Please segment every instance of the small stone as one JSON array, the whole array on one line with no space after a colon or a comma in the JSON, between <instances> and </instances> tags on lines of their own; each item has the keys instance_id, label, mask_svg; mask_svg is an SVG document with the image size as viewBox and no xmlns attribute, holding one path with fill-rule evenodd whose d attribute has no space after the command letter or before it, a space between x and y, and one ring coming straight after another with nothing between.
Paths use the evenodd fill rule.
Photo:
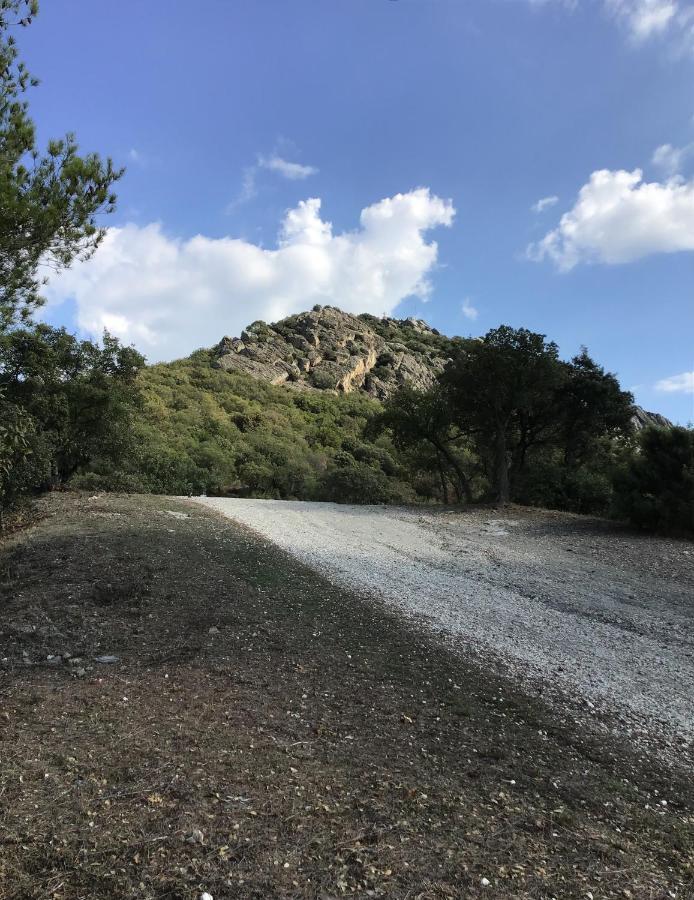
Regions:
<instances>
[{"instance_id":1,"label":"small stone","mask_svg":"<svg viewBox=\"0 0 694 900\"><path fill-rule=\"evenodd\" d=\"M186 842L195 844L196 843L200 844L204 843L204 835L202 830L196 828L192 830L186 838Z\"/></svg>"},{"instance_id":2,"label":"small stone","mask_svg":"<svg viewBox=\"0 0 694 900\"><path fill-rule=\"evenodd\" d=\"M485 877L483 877L480 882L483 887L486 887L490 885L490 880Z\"/></svg>"},{"instance_id":3,"label":"small stone","mask_svg":"<svg viewBox=\"0 0 694 900\"><path fill-rule=\"evenodd\" d=\"M120 657L113 655L103 655L95 658L95 662L102 664L112 664L116 663L120 661Z\"/></svg>"},{"instance_id":4,"label":"small stone","mask_svg":"<svg viewBox=\"0 0 694 900\"><path fill-rule=\"evenodd\" d=\"M215 626L213 626L209 628L208 633L208 634L213 635L218 634L220 629Z\"/></svg>"},{"instance_id":5,"label":"small stone","mask_svg":"<svg viewBox=\"0 0 694 900\"><path fill-rule=\"evenodd\" d=\"M206 892L202 892L200 896L200 900L214 900L213 896L208 892L204 891Z\"/></svg>"}]
</instances>

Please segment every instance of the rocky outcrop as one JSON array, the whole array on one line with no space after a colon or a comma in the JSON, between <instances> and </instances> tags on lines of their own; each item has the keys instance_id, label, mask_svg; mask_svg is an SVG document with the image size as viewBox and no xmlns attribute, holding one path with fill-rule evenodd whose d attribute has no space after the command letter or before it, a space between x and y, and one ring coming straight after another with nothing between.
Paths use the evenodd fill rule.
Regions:
<instances>
[{"instance_id":1,"label":"rocky outcrop","mask_svg":"<svg viewBox=\"0 0 694 900\"><path fill-rule=\"evenodd\" d=\"M225 337L215 349L215 365L229 372L242 372L277 385L282 383L299 390L331 390L347 393L358 390L380 399L385 399L401 386L407 384L419 389L429 388L449 358L454 342L440 334L420 319L401 320L364 315L355 316L327 306L293 316L271 325L261 321L253 322L238 339Z\"/></svg>"},{"instance_id":2,"label":"rocky outcrop","mask_svg":"<svg viewBox=\"0 0 694 900\"><path fill-rule=\"evenodd\" d=\"M657 413L649 412L638 406L635 406L633 415L631 420L634 430L638 432L650 426L665 427L672 427L672 422L665 417Z\"/></svg>"}]
</instances>

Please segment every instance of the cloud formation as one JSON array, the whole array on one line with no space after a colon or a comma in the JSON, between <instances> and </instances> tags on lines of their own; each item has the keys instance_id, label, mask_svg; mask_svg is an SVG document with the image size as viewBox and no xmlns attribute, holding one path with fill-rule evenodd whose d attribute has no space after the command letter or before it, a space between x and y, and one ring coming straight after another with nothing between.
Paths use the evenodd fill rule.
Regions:
<instances>
[{"instance_id":1,"label":"cloud formation","mask_svg":"<svg viewBox=\"0 0 694 900\"><path fill-rule=\"evenodd\" d=\"M541 213L545 210L555 205L559 199L556 195L549 196L539 199L536 203L531 206L531 210L536 213Z\"/></svg>"},{"instance_id":2,"label":"cloud formation","mask_svg":"<svg viewBox=\"0 0 694 900\"><path fill-rule=\"evenodd\" d=\"M645 182L640 168L630 172L623 170L600 170L592 173L589 180L580 190L574 207L562 216L559 225L538 242L528 247L528 257L536 261L550 259L562 271L568 271L580 263L599 262L609 264L627 263L652 254L694 250L694 181L686 182L679 178L673 178L665 182Z\"/></svg>"},{"instance_id":3,"label":"cloud formation","mask_svg":"<svg viewBox=\"0 0 694 900\"><path fill-rule=\"evenodd\" d=\"M276 249L266 249L240 239L228 237L214 239L199 235L185 241L167 236L157 222L143 227L132 224L109 229L102 245L90 260L81 262L50 280L45 294L51 304L72 298L76 302L78 326L84 332L98 336L105 328L126 342L133 342L153 361L178 358L198 347L214 345L225 333L235 335L256 318L274 321L318 303L335 305L349 312L391 313L401 300L414 295L426 299L431 289L428 277L437 261L437 243L425 240L427 232L438 226L451 226L455 213L452 203L423 188L386 198L362 210L359 229L334 235L331 223L321 218L321 199L308 199L287 212L281 226Z\"/></svg>"},{"instance_id":4,"label":"cloud formation","mask_svg":"<svg viewBox=\"0 0 694 900\"><path fill-rule=\"evenodd\" d=\"M469 297L466 297L463 302L461 307L461 311L464 317L472 321L476 320L478 318L479 312L477 308L473 306L471 302Z\"/></svg>"},{"instance_id":5,"label":"cloud formation","mask_svg":"<svg viewBox=\"0 0 694 900\"><path fill-rule=\"evenodd\" d=\"M694 394L694 371L690 371L663 379L657 382L655 386L655 390L671 393L690 393Z\"/></svg>"},{"instance_id":6,"label":"cloud formation","mask_svg":"<svg viewBox=\"0 0 694 900\"><path fill-rule=\"evenodd\" d=\"M289 161L275 152L268 156L259 154L255 164L244 168L243 173L241 189L239 193L226 207L226 212L232 212L237 208L255 198L258 192L257 184L258 174L263 169L275 173L288 180L303 180L310 176L318 173L318 168Z\"/></svg>"},{"instance_id":7,"label":"cloud formation","mask_svg":"<svg viewBox=\"0 0 694 900\"><path fill-rule=\"evenodd\" d=\"M276 154L274 154L268 157L258 156L258 167L263 168L278 173L283 177L290 180L302 180L320 171L315 167L288 161Z\"/></svg>"},{"instance_id":8,"label":"cloud formation","mask_svg":"<svg viewBox=\"0 0 694 900\"><path fill-rule=\"evenodd\" d=\"M603 6L608 15L619 23L633 42L639 45L651 39L667 37L681 51L690 52L694 51L694 5L680 0L602 0ZM547 6L550 2L573 10L586 0L529 0L532 6L538 7Z\"/></svg>"},{"instance_id":9,"label":"cloud formation","mask_svg":"<svg viewBox=\"0 0 694 900\"><path fill-rule=\"evenodd\" d=\"M672 177L681 173L687 160L694 151L694 142L682 147L675 147L670 144L664 144L656 148L652 157L652 163L667 177Z\"/></svg>"},{"instance_id":10,"label":"cloud formation","mask_svg":"<svg viewBox=\"0 0 694 900\"><path fill-rule=\"evenodd\" d=\"M633 38L638 41L642 41L665 32L673 25L681 13L681 8L677 0L605 0L607 7L626 27Z\"/></svg>"}]
</instances>

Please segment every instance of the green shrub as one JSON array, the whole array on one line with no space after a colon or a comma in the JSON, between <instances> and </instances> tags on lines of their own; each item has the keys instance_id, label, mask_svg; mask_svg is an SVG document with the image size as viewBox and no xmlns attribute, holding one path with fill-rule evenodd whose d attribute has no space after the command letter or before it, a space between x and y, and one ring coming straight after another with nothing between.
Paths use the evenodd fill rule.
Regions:
<instances>
[{"instance_id":1,"label":"green shrub","mask_svg":"<svg viewBox=\"0 0 694 900\"><path fill-rule=\"evenodd\" d=\"M406 503L412 499L410 490L404 485L392 482L381 472L377 471L362 463L355 463L351 465L333 469L326 473L322 479L319 488L321 498L339 503L364 504Z\"/></svg>"},{"instance_id":2,"label":"green shrub","mask_svg":"<svg viewBox=\"0 0 694 900\"><path fill-rule=\"evenodd\" d=\"M324 370L316 367L310 374L310 380L314 387L325 390L330 389L335 389L336 384L336 380L335 376Z\"/></svg>"},{"instance_id":3,"label":"green shrub","mask_svg":"<svg viewBox=\"0 0 694 900\"><path fill-rule=\"evenodd\" d=\"M640 450L616 477L614 509L616 515L627 519L641 528L666 532L694 534L694 431L683 427L661 428L651 427L643 431L640 438Z\"/></svg>"},{"instance_id":4,"label":"green shrub","mask_svg":"<svg viewBox=\"0 0 694 900\"><path fill-rule=\"evenodd\" d=\"M514 501L522 504L586 514L601 514L608 511L612 500L612 487L609 470L596 467L592 468L586 465L569 468L557 459L546 458L533 461L516 479L513 494Z\"/></svg>"}]
</instances>

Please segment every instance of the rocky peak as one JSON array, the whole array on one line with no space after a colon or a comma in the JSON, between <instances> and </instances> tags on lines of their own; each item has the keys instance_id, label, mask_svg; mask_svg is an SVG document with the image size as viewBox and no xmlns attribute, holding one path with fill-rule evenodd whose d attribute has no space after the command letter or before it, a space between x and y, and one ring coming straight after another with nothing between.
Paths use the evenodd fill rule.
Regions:
<instances>
[{"instance_id":1,"label":"rocky peak","mask_svg":"<svg viewBox=\"0 0 694 900\"><path fill-rule=\"evenodd\" d=\"M657 413L649 412L638 406L635 406L631 421L634 430L638 432L650 426L665 427L672 427L672 422L665 417Z\"/></svg>"},{"instance_id":2,"label":"rocky peak","mask_svg":"<svg viewBox=\"0 0 694 900\"><path fill-rule=\"evenodd\" d=\"M215 364L226 371L243 372L276 385L283 384L302 390L331 390L347 393L358 390L383 400L405 383L419 389L429 388L450 357L454 341L443 336L422 320L413 318L404 320L366 315L355 316L330 306L316 306L311 311L292 316L272 325L257 320L237 338L225 337L215 349Z\"/></svg>"}]
</instances>

